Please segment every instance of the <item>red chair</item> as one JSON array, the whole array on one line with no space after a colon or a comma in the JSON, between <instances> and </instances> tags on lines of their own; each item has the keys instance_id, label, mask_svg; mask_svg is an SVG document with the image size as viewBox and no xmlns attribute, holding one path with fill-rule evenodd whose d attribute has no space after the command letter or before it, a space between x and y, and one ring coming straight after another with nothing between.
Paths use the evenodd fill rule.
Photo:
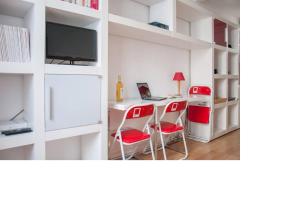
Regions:
<instances>
[{"instance_id":1,"label":"red chair","mask_svg":"<svg viewBox=\"0 0 300 211\"><path fill-rule=\"evenodd\" d=\"M194 123L207 124L209 124L211 114L211 110L209 106L210 105L200 105L197 103L195 104L191 104L188 106L187 113L187 120ZM189 97L193 97L210 96L211 94L211 90L209 87L205 86L191 86L189 90Z\"/></svg>"},{"instance_id":2,"label":"red chair","mask_svg":"<svg viewBox=\"0 0 300 211\"><path fill-rule=\"evenodd\" d=\"M194 140L201 141L208 140L209 138L208 134L204 134L200 131L206 130L208 129L202 129L209 127L212 111L210 104L211 90L211 88L207 86L193 86L189 88L188 96L191 98L196 97L194 98L199 98L199 101L193 102L195 103L190 103L187 109L186 128L186 133L189 138Z\"/></svg>"},{"instance_id":3,"label":"red chair","mask_svg":"<svg viewBox=\"0 0 300 211\"><path fill-rule=\"evenodd\" d=\"M153 117L154 113L154 109L155 109L153 104L149 104L145 105L135 105L130 107L125 113L122 121L120 125L115 133L111 134L114 139L112 145L117 141L120 145L123 160L127 160L125 158L124 145L128 146L140 143L145 141L149 141L151 150L152 158L154 160L154 156L153 147L152 143L150 130L149 125L149 123ZM134 128L124 128L127 119L128 120L145 118L148 117L146 120L145 124L142 131Z\"/></svg>"},{"instance_id":4,"label":"red chair","mask_svg":"<svg viewBox=\"0 0 300 211\"><path fill-rule=\"evenodd\" d=\"M181 133L182 135L185 151L185 156L181 159L185 159L188 157L188 153L184 132L184 127L183 123L182 118L187 108L187 101L172 101L166 105L162 114L159 120L157 127L158 132L160 135L161 142L163 151L164 159L167 160L166 152L165 147L163 136L166 135L170 135L176 133ZM173 113L175 112L179 112L179 115L175 122L163 121L167 113ZM150 127L154 128L154 124Z\"/></svg>"}]
</instances>

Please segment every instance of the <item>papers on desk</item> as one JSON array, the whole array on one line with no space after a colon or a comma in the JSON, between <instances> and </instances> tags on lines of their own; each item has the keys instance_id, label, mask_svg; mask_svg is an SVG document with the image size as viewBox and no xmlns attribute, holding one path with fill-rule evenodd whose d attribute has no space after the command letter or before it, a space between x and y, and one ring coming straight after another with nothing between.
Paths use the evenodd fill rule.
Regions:
<instances>
[{"instance_id":1,"label":"papers on desk","mask_svg":"<svg viewBox=\"0 0 300 211\"><path fill-rule=\"evenodd\" d=\"M20 27L13 26L3 25L0 24L0 61L3 62L21 62L21 63L30 61L29 39L29 33L28 29Z\"/></svg>"}]
</instances>

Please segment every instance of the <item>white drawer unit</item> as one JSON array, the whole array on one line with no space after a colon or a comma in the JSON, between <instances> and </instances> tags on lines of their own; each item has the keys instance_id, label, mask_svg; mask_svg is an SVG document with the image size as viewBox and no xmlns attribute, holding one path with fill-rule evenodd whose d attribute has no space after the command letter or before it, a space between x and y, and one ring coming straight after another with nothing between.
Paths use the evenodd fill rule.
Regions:
<instances>
[{"instance_id":1,"label":"white drawer unit","mask_svg":"<svg viewBox=\"0 0 300 211\"><path fill-rule=\"evenodd\" d=\"M45 115L46 131L50 131L81 126L94 124L98 124L101 119L101 79L99 76L83 75L45 75Z\"/></svg>"}]
</instances>

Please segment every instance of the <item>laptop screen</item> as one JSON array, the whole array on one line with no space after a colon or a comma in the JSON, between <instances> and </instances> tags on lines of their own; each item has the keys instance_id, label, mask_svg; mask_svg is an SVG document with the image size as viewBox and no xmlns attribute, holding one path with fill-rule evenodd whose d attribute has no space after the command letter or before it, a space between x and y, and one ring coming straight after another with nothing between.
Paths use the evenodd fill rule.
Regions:
<instances>
[{"instance_id":1,"label":"laptop screen","mask_svg":"<svg viewBox=\"0 0 300 211\"><path fill-rule=\"evenodd\" d=\"M149 98L151 98L151 93L149 87L147 83L137 83L138 89L140 93L142 99Z\"/></svg>"}]
</instances>

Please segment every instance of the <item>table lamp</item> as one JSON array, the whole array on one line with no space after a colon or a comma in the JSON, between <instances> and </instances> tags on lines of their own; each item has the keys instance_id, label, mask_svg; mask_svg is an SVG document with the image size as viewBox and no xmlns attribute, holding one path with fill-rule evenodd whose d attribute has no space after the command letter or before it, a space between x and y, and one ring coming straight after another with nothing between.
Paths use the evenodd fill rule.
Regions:
<instances>
[{"instance_id":1,"label":"table lamp","mask_svg":"<svg viewBox=\"0 0 300 211\"><path fill-rule=\"evenodd\" d=\"M174 76L173 81L178 81L178 96L181 96L180 90L181 92L180 84L181 86L180 82L185 80L184 76L182 72L176 72Z\"/></svg>"}]
</instances>

